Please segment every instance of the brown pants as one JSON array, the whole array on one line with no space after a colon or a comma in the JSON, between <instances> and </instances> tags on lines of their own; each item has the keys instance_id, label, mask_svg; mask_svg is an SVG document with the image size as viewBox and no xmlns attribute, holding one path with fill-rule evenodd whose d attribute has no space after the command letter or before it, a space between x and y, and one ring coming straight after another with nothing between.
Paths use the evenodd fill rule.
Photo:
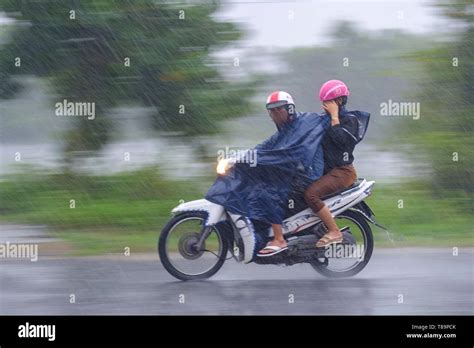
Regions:
<instances>
[{"instance_id":1,"label":"brown pants","mask_svg":"<svg viewBox=\"0 0 474 348\"><path fill-rule=\"evenodd\" d=\"M351 186L357 179L357 175L355 169L352 164L344 166L336 167L311 184L305 191L304 195L306 203L310 206L313 212L317 213L320 209L324 207L324 203L321 199L322 197Z\"/></svg>"}]
</instances>

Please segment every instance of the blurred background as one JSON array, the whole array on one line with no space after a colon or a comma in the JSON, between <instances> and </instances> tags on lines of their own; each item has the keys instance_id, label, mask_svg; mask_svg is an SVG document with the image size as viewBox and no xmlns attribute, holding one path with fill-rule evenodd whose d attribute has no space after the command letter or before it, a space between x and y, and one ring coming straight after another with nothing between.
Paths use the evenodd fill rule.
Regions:
<instances>
[{"instance_id":1,"label":"blurred background","mask_svg":"<svg viewBox=\"0 0 474 348\"><path fill-rule=\"evenodd\" d=\"M376 181L374 195L367 200L380 223L388 227L391 233L375 232L377 246L473 246L474 143L472 118L474 109L474 6L472 0L434 1L218 1L0 0L0 225L25 224L44 227L49 235L66 242L68 253L79 255L120 253L127 247L134 251L155 251L158 234L170 216L170 210L182 201L201 199L214 179L218 150L250 148L268 137L276 130L263 107L268 94L275 90L285 90L294 96L297 110L322 112L316 96L322 83L329 79L341 79L350 86L349 109L369 111L372 116L366 139L355 149L355 165L359 176ZM94 117L60 115L57 103L94 103ZM386 115L381 105L392 102L419 105L419 117Z\"/></svg>"}]
</instances>

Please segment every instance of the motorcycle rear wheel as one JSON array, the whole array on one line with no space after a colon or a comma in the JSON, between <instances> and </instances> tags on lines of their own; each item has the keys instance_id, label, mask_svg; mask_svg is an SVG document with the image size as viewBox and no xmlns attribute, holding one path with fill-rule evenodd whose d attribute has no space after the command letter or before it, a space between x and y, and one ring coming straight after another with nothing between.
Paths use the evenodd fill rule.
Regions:
<instances>
[{"instance_id":1,"label":"motorcycle rear wheel","mask_svg":"<svg viewBox=\"0 0 474 348\"><path fill-rule=\"evenodd\" d=\"M310 263L315 270L326 277L333 278L351 277L357 274L364 269L370 260L373 250L374 244L372 231L369 225L363 215L356 211L348 210L335 217L338 227L341 227L338 220L342 221L347 220L351 221L354 226L357 226L360 231L361 236L359 239L363 240L363 259L352 267L338 271L330 268L329 265L330 259L326 258L317 260Z\"/></svg>"}]
</instances>

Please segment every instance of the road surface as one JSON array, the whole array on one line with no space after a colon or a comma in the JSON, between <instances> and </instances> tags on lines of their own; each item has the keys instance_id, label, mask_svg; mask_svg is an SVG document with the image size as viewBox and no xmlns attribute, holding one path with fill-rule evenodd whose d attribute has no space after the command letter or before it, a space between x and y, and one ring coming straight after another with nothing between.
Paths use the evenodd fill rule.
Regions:
<instances>
[{"instance_id":1,"label":"road surface","mask_svg":"<svg viewBox=\"0 0 474 348\"><path fill-rule=\"evenodd\" d=\"M0 259L0 315L83 315L102 314L123 315L127 314L162 315L230 314L249 315L259 314L324 315L474 315L473 248L460 248L457 257L451 248L405 248L375 249L370 263L358 276L346 279L327 279L317 273L308 265L297 265L289 267L250 264L245 266L230 259L211 280L192 282L182 282L175 279L166 272L156 254L111 255L96 257L41 256L41 245L38 259L35 263L25 259ZM28 229L21 234L15 233L25 240L31 237Z\"/></svg>"}]
</instances>

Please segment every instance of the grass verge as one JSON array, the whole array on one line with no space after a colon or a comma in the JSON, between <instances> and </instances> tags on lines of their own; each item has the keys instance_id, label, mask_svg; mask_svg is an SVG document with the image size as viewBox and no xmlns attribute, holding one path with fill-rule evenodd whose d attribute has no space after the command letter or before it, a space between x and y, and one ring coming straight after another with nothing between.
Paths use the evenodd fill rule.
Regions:
<instances>
[{"instance_id":1,"label":"grass verge","mask_svg":"<svg viewBox=\"0 0 474 348\"><path fill-rule=\"evenodd\" d=\"M0 203L1 221L47 225L54 235L71 243L75 248L75 255L94 255L108 253L123 253L127 246L131 252L155 252L157 239L160 231L170 218L170 212L181 200L186 201L203 198L204 193L191 182L170 181L163 178L155 167L143 170L107 176L84 176L57 174L36 175L28 174L17 175L0 182ZM469 207L469 197L450 194L443 197L433 197L425 183L411 181L398 184L376 184L373 195L367 201L375 213L377 220L390 230L394 243L390 241L384 232L372 225L377 247L404 246L474 246L474 240L472 226L472 213L464 207Z\"/></svg>"}]
</instances>

